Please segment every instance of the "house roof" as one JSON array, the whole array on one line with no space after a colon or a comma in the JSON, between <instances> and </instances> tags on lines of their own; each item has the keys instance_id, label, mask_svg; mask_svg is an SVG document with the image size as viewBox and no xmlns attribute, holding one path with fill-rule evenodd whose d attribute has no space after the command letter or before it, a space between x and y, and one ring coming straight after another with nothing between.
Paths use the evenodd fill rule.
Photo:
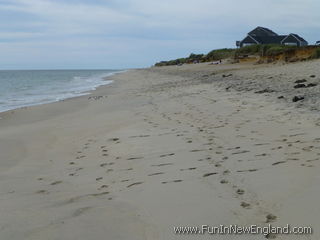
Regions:
<instances>
[{"instance_id":1,"label":"house roof","mask_svg":"<svg viewBox=\"0 0 320 240\"><path fill-rule=\"evenodd\" d=\"M288 35L292 35L298 39L302 42L308 42L306 40L301 37L297 34L295 34L292 33Z\"/></svg>"},{"instance_id":2,"label":"house roof","mask_svg":"<svg viewBox=\"0 0 320 240\"><path fill-rule=\"evenodd\" d=\"M302 43L309 43L297 34L294 34L292 33L288 35L280 42L285 42L290 36L294 38L298 41Z\"/></svg>"},{"instance_id":3,"label":"house roof","mask_svg":"<svg viewBox=\"0 0 320 240\"><path fill-rule=\"evenodd\" d=\"M248 33L247 37L240 42L240 44L245 43L269 44L281 44L286 41L289 37L291 37L295 39L301 43L305 43L307 44L309 43L297 34L292 33L288 35L279 35L271 30L267 28L261 27L259 26L254 29L250 32Z\"/></svg>"},{"instance_id":4,"label":"house roof","mask_svg":"<svg viewBox=\"0 0 320 240\"><path fill-rule=\"evenodd\" d=\"M258 26L258 27L255 28L255 29L248 33L248 35L255 36L275 36L279 35L277 34L271 30L267 28Z\"/></svg>"}]
</instances>

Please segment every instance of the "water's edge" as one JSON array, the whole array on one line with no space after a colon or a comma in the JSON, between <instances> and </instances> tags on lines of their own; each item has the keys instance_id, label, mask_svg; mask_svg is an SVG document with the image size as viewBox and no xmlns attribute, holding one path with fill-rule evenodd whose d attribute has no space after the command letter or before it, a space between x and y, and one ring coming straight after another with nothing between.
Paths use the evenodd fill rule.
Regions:
<instances>
[{"instance_id":1,"label":"water's edge","mask_svg":"<svg viewBox=\"0 0 320 240\"><path fill-rule=\"evenodd\" d=\"M101 84L94 86L90 89L87 89L83 91L79 91L79 93L73 93L68 96L63 97L56 99L51 99L47 101L42 101L33 103L23 104L20 105L15 107L8 107L4 109L1 109L0 107L0 113L3 113L8 112L14 110L21 109L27 107L42 105L51 103L58 102L68 99L70 99L91 94L92 92L96 90L100 87L108 85L113 83L113 80L109 79L114 75L126 72L128 70L115 70L114 72L105 74L104 76L101 76L102 82L101 80Z\"/></svg>"}]
</instances>

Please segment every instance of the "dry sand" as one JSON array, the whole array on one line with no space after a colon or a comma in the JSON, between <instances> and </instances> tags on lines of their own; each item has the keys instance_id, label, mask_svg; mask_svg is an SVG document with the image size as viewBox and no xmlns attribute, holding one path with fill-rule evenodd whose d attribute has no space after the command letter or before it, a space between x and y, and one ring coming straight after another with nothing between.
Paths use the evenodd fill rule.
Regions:
<instances>
[{"instance_id":1,"label":"dry sand","mask_svg":"<svg viewBox=\"0 0 320 240\"><path fill-rule=\"evenodd\" d=\"M308 92L297 92L308 96L304 102L291 103L293 81L313 75L312 82L320 81L319 61L282 66L224 65L211 65L203 64L134 70L113 76L114 84L100 88L89 95L55 103L15 110L0 114L0 239L21 240L66 240L91 239L125 240L162 239L266 239L261 235L223 236L193 235L188 236L174 235L173 226L200 226L204 224L211 226L235 224L244 225L254 224L265 226L269 215L275 226L313 226L313 235L297 236L277 236L277 239L320 239L319 225L320 219L319 195L320 191L320 145L319 116L306 107L309 101L317 104L317 96ZM253 92L267 88L277 90L271 93L259 94ZM280 93L285 98L277 99Z\"/></svg>"}]
</instances>

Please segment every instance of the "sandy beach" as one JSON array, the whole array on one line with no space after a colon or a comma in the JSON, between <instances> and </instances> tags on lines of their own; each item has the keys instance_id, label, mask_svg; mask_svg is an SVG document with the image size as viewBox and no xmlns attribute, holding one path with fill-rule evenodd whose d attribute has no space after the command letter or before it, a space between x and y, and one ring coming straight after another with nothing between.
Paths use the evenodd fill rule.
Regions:
<instances>
[{"instance_id":1,"label":"sandy beach","mask_svg":"<svg viewBox=\"0 0 320 240\"><path fill-rule=\"evenodd\" d=\"M214 226L235 224L246 226L253 224L265 226L271 223L275 226L309 226L313 228L313 235L268 235L269 239L320 239L319 223L320 219L319 195L320 191L320 129L319 104L320 60L299 63L259 65L247 64L231 64L211 65L207 63L134 70L112 76L113 83L99 88L91 94L54 103L14 110L0 114L0 239L21 240L52 240L107 239L113 240L226 239L267 239L262 235L179 235L174 233L174 227L207 225ZM305 97L302 101L292 102L294 96ZM294 88L300 81L305 87Z\"/></svg>"}]
</instances>

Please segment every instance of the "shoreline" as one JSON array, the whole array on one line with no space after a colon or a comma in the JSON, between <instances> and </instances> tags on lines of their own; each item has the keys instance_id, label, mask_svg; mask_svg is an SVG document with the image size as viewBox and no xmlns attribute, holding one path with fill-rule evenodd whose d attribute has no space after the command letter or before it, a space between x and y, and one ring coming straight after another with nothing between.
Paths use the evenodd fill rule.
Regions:
<instances>
[{"instance_id":1,"label":"shoreline","mask_svg":"<svg viewBox=\"0 0 320 240\"><path fill-rule=\"evenodd\" d=\"M104 81L111 81L111 82L107 83L100 84L99 86L94 87L94 89L92 89L76 93L72 96L59 99L46 101L44 102L32 103L17 107L0 111L0 114L3 113L26 108L34 106L43 105L58 102L64 101L68 99L73 98L89 95L98 88L107 85L112 84L112 82L113 81L111 80L107 80L108 78L113 76L114 75L123 73L129 70L116 70L118 71L113 73L109 73L105 76L100 78ZM26 71L24 70L16 70L17 71ZM40 71L44 71L42 70L37 70ZM12 71L16 71L14 70L12 70Z\"/></svg>"},{"instance_id":2,"label":"shoreline","mask_svg":"<svg viewBox=\"0 0 320 240\"><path fill-rule=\"evenodd\" d=\"M132 70L111 76L115 82L97 88L88 95L71 98L62 101L0 113L0 175L1 203L0 238L9 239L54 239L58 236L66 240L85 239L157 239L166 240L188 237L174 234L173 227L210 225L214 226L236 224L244 226L252 224L265 226L271 222L276 226L313 226L314 233L308 239L318 239L320 234L316 224L319 220L318 198L319 188L318 172L320 167L319 132L317 128L320 122L316 111L308 113L309 102L317 106L318 100L314 94L318 87L299 89L293 88L294 81L314 75L312 82L318 81L320 72L317 68L319 61L290 64L283 66L238 64L215 66L205 64ZM277 98L280 94L290 100L292 94L305 94L306 101L295 103ZM229 235L224 239L266 239L262 235ZM281 235L276 239L295 239L294 235ZM268 87L276 92L255 93Z\"/></svg>"}]
</instances>

